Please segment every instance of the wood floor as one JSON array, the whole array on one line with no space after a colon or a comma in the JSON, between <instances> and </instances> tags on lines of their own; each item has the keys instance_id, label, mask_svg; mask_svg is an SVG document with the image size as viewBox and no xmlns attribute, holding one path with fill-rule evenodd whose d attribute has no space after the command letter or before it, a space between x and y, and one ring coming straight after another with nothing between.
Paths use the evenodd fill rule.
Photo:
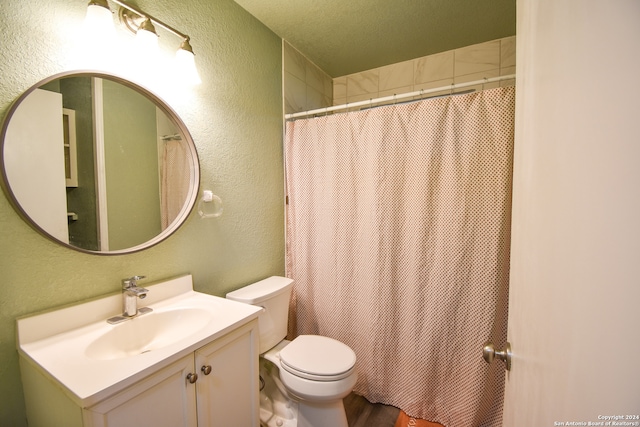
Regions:
<instances>
[{"instance_id":1,"label":"wood floor","mask_svg":"<svg viewBox=\"0 0 640 427\"><path fill-rule=\"evenodd\" d=\"M394 407L381 404L373 404L367 401L364 397L352 393L344 399L344 405L349 427L394 427L399 414L399 409Z\"/></svg>"}]
</instances>

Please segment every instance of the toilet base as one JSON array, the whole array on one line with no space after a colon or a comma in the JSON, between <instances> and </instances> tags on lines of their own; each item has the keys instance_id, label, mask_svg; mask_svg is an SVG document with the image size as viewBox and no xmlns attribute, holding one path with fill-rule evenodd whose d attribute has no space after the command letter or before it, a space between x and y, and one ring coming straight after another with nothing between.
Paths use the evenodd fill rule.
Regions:
<instances>
[{"instance_id":1,"label":"toilet base","mask_svg":"<svg viewBox=\"0 0 640 427\"><path fill-rule=\"evenodd\" d=\"M318 403L306 401L300 401L298 408L298 422L297 427L317 427L321 426L344 427L348 427L346 415L342 399L329 402L320 402Z\"/></svg>"},{"instance_id":2,"label":"toilet base","mask_svg":"<svg viewBox=\"0 0 640 427\"><path fill-rule=\"evenodd\" d=\"M259 362L260 366L260 376L264 382L264 386L260 393L260 421L262 427L297 427L298 403L290 399L278 376L279 369L269 361L261 357Z\"/></svg>"},{"instance_id":3,"label":"toilet base","mask_svg":"<svg viewBox=\"0 0 640 427\"><path fill-rule=\"evenodd\" d=\"M260 419L262 427L348 427L343 399L338 399L316 402L296 397L291 398L280 380L278 367L264 358L260 358L260 374L265 383L264 389L260 392Z\"/></svg>"}]
</instances>

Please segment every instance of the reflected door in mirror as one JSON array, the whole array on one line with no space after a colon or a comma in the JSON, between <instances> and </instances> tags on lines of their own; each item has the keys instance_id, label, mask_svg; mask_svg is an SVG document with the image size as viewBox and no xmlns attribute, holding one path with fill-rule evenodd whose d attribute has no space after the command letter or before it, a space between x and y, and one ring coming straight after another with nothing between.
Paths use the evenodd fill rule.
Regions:
<instances>
[{"instance_id":1,"label":"reflected door in mirror","mask_svg":"<svg viewBox=\"0 0 640 427\"><path fill-rule=\"evenodd\" d=\"M65 166L64 151L62 98L60 94L39 89L34 91L12 118L11 124L7 129L7 137L16 142L4 150L7 177L13 184L12 189L22 208L50 234L66 244L70 241L67 223L67 211L65 191ZM38 120L38 126L33 126L34 120Z\"/></svg>"}]
</instances>

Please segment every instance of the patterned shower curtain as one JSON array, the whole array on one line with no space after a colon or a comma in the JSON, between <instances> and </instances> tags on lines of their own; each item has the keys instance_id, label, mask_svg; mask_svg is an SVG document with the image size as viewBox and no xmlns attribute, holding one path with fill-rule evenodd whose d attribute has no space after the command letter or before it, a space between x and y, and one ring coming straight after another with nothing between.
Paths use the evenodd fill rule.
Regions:
<instances>
[{"instance_id":1,"label":"patterned shower curtain","mask_svg":"<svg viewBox=\"0 0 640 427\"><path fill-rule=\"evenodd\" d=\"M488 366L481 357L483 343L490 340L500 349L506 342L515 89L510 87L290 122L286 126L287 240L287 275L296 281L291 303L290 338L302 334L320 334L340 340L356 351L359 378L354 391L371 401L397 406L412 416L455 427L501 426L505 370L500 360Z\"/></svg>"},{"instance_id":2,"label":"patterned shower curtain","mask_svg":"<svg viewBox=\"0 0 640 427\"><path fill-rule=\"evenodd\" d=\"M165 141L163 146L161 170L161 223L162 231L171 225L183 208L189 192L190 184L190 176L188 172L190 169L190 157L186 146L180 138L173 138Z\"/></svg>"}]
</instances>

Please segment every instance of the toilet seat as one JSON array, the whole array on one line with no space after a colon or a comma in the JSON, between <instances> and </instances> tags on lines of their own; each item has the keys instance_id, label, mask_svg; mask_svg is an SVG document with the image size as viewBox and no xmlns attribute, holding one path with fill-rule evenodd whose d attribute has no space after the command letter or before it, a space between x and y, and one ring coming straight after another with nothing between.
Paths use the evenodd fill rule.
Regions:
<instances>
[{"instance_id":1,"label":"toilet seat","mask_svg":"<svg viewBox=\"0 0 640 427\"><path fill-rule=\"evenodd\" d=\"M280 351L279 355L282 368L293 375L303 378L316 381L336 381L350 376L354 371L356 356L352 349L341 342L328 337L313 335L300 335Z\"/></svg>"}]
</instances>

